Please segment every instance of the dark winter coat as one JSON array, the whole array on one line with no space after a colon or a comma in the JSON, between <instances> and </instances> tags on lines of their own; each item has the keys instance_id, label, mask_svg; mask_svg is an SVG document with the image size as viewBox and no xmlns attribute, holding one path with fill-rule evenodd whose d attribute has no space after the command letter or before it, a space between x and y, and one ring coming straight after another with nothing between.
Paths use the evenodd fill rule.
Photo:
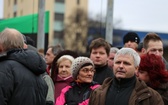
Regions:
<instances>
[{"instance_id":1,"label":"dark winter coat","mask_svg":"<svg viewBox=\"0 0 168 105\"><path fill-rule=\"evenodd\" d=\"M163 83L156 89L155 89L161 96L163 100L165 105L168 105L168 83Z\"/></svg>"},{"instance_id":2,"label":"dark winter coat","mask_svg":"<svg viewBox=\"0 0 168 105\"><path fill-rule=\"evenodd\" d=\"M98 83L93 82L89 83L85 83L79 84L75 82L73 82L70 86L66 86L66 87L62 89L60 96L57 98L56 103L55 105L88 105L89 97L91 92L95 89L101 85L96 84Z\"/></svg>"},{"instance_id":3,"label":"dark winter coat","mask_svg":"<svg viewBox=\"0 0 168 105\"><path fill-rule=\"evenodd\" d=\"M62 89L69 85L70 85L71 82L73 82L73 80L72 76L69 77L65 79L58 76L57 77L55 84L55 91L56 89L55 94L55 102L57 98L60 94Z\"/></svg>"},{"instance_id":4,"label":"dark winter coat","mask_svg":"<svg viewBox=\"0 0 168 105\"><path fill-rule=\"evenodd\" d=\"M46 68L46 66L45 62L37 52L30 50L17 49L2 53L4 54L0 54L0 105L45 105L46 97L47 93L47 89L48 89L47 85L43 79L41 74L45 72Z\"/></svg>"},{"instance_id":5,"label":"dark winter coat","mask_svg":"<svg viewBox=\"0 0 168 105\"><path fill-rule=\"evenodd\" d=\"M147 86L143 81L138 81L140 80L136 79L135 88L133 90L131 95L129 99L128 105L164 105L164 103L159 93ZM105 105L105 102L106 94L108 91L109 87L113 81L113 79L111 78L107 78L99 88L95 89L92 93L89 101L89 105ZM113 100L112 98L111 100Z\"/></svg>"},{"instance_id":6,"label":"dark winter coat","mask_svg":"<svg viewBox=\"0 0 168 105\"><path fill-rule=\"evenodd\" d=\"M106 78L110 77L114 77L112 69L107 65L106 65L102 67L99 67L95 68L96 71L94 75L93 81L97 82L101 85Z\"/></svg>"}]
</instances>

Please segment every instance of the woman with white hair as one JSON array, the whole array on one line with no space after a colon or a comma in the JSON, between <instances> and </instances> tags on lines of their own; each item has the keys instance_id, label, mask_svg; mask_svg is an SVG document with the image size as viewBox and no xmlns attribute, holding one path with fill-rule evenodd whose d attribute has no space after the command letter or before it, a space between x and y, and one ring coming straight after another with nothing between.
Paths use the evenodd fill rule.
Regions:
<instances>
[{"instance_id":1,"label":"woman with white hair","mask_svg":"<svg viewBox=\"0 0 168 105\"><path fill-rule=\"evenodd\" d=\"M74 59L71 55L64 55L60 57L57 61L56 65L57 65L55 70L59 71L58 72L58 74L55 78L55 84L54 82L55 86L55 101L56 99L60 94L62 89L71 83L73 80L71 73L71 69L70 68Z\"/></svg>"}]
</instances>

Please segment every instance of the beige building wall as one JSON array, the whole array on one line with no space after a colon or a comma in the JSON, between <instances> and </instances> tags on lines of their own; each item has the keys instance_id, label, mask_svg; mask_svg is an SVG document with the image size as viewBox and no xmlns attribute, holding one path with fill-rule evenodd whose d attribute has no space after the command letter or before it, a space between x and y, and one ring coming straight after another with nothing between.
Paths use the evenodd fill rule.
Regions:
<instances>
[{"instance_id":1,"label":"beige building wall","mask_svg":"<svg viewBox=\"0 0 168 105\"><path fill-rule=\"evenodd\" d=\"M8 0L4 0L4 16L5 20L7 18L13 18L14 16L14 12L16 12L16 16L21 16L37 13L38 11L38 0L17 0L15 1L17 1L17 6L14 5L14 2L15 0Z\"/></svg>"},{"instance_id":2,"label":"beige building wall","mask_svg":"<svg viewBox=\"0 0 168 105\"><path fill-rule=\"evenodd\" d=\"M15 17L14 14L16 11L16 16L22 16L31 14L38 13L38 0L4 0L4 19L12 18ZM68 17L73 14L74 9L77 8L81 8L85 10L87 13L88 9L88 0L65 0L65 8L64 19L64 23L65 25L68 21ZM54 42L54 21L55 9L54 11L55 1L57 0L45 0L45 9L46 11L50 11L49 34L49 38L48 45L53 45L58 44ZM14 1L17 1L16 6L15 5ZM86 32L84 33L86 36L87 31L86 29ZM79 4L76 3L79 1ZM65 41L64 43L66 43Z\"/></svg>"},{"instance_id":3,"label":"beige building wall","mask_svg":"<svg viewBox=\"0 0 168 105\"><path fill-rule=\"evenodd\" d=\"M16 10L16 16L22 16L27 15L34 14L38 13L38 0L17 0L17 8L14 4L14 0L4 0L4 19L12 18L14 17L14 13ZM53 11L54 5L54 0L46 0L45 3L45 9L46 11L50 11L49 28L49 42L52 42L53 30L53 24L54 18L53 20L54 16L53 17L54 13L54 9Z\"/></svg>"},{"instance_id":4,"label":"beige building wall","mask_svg":"<svg viewBox=\"0 0 168 105\"><path fill-rule=\"evenodd\" d=\"M65 23L68 22L68 18L71 14L72 16L73 11L77 8L81 8L87 12L88 10L88 0L80 0L80 4L78 6L77 4L77 0L66 0L65 5L66 5L65 8L66 6L65 11Z\"/></svg>"},{"instance_id":5,"label":"beige building wall","mask_svg":"<svg viewBox=\"0 0 168 105\"><path fill-rule=\"evenodd\" d=\"M85 53L86 51L86 46L83 45L84 40L82 39L85 39L87 36L88 27L87 27L80 29L82 28L77 26L79 25L73 24L72 27L74 26L74 28L72 28L72 31L76 31L80 33L81 36L80 39L77 38L78 37L75 32L71 34L68 33L67 35L66 33L64 38L66 39L64 39L66 43L65 44L66 49L74 50L75 51L79 51L81 53ZM66 0L66 4L65 19L65 24L69 24L70 23L69 18L71 15L75 15L73 14L77 8L80 8L86 12L86 16L88 12L88 0L80 0L80 2L77 6L77 0ZM71 4L73 5L68 5ZM79 39L77 40L75 39Z\"/></svg>"}]
</instances>

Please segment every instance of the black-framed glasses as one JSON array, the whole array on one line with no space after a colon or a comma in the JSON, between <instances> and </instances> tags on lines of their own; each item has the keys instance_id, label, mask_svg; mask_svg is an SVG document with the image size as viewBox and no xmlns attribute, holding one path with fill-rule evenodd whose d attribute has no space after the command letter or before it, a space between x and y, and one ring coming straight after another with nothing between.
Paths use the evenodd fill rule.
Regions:
<instances>
[{"instance_id":1,"label":"black-framed glasses","mask_svg":"<svg viewBox=\"0 0 168 105\"><path fill-rule=\"evenodd\" d=\"M95 71L95 69L91 68L93 69L84 68L80 71L83 71L85 73L90 73L88 72L94 73Z\"/></svg>"}]
</instances>

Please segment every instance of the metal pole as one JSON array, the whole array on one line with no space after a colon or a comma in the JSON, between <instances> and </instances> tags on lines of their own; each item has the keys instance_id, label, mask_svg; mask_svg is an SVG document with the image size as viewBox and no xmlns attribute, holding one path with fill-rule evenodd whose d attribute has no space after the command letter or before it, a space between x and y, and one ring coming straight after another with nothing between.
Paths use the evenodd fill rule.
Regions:
<instances>
[{"instance_id":1,"label":"metal pole","mask_svg":"<svg viewBox=\"0 0 168 105\"><path fill-rule=\"evenodd\" d=\"M41 49L40 48L44 49L45 43L45 35L44 31L45 19L45 15L44 17L45 13L45 0L38 0L38 27L37 42L37 49Z\"/></svg>"},{"instance_id":2,"label":"metal pole","mask_svg":"<svg viewBox=\"0 0 168 105\"><path fill-rule=\"evenodd\" d=\"M108 0L107 6L107 10L106 21L106 33L105 37L106 41L107 41L111 44L113 44L113 0Z\"/></svg>"}]
</instances>

